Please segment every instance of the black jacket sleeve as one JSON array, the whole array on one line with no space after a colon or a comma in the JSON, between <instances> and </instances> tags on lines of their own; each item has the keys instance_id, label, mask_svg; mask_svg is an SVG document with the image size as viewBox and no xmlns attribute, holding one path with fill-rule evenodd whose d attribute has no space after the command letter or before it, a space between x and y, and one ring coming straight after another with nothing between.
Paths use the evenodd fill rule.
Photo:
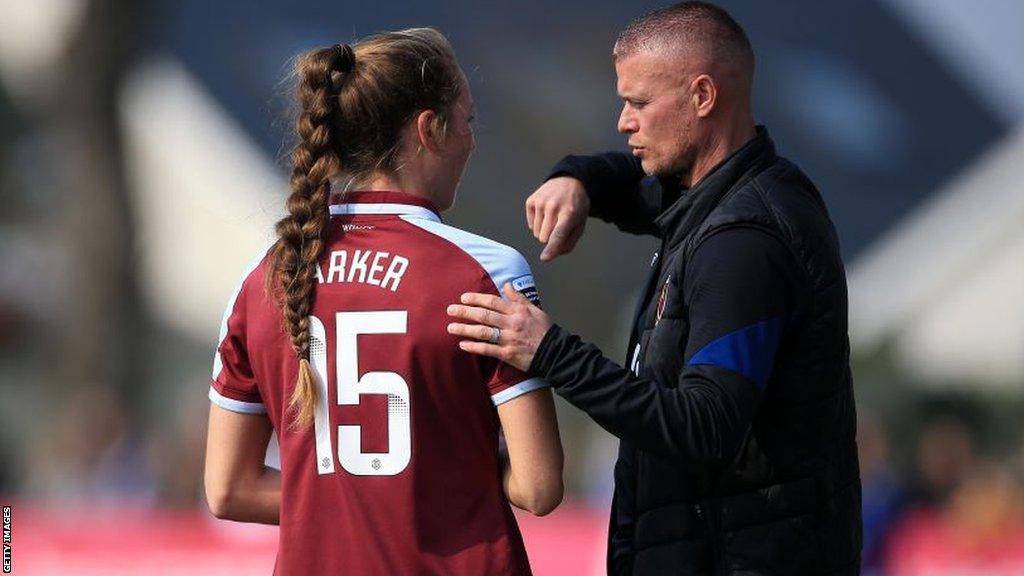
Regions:
<instances>
[{"instance_id":1,"label":"black jacket sleeve","mask_svg":"<svg viewBox=\"0 0 1024 576\"><path fill-rule=\"evenodd\" d=\"M654 178L645 176L639 159L628 153L620 152L608 152L589 156L568 155L557 163L549 174L548 179L563 175L571 176L581 181L591 202L590 216L599 218L615 225L623 231L635 234L657 235L658 231L653 222L665 205L662 183Z\"/></svg>"},{"instance_id":2,"label":"black jacket sleeve","mask_svg":"<svg viewBox=\"0 0 1024 576\"><path fill-rule=\"evenodd\" d=\"M685 270L683 289L690 327L685 349L673 352L683 356L685 364L676 382L660 382L636 375L602 355L600 350L555 324L544 337L529 371L548 380L559 394L592 417L601 427L637 448L668 457L714 461L731 457L744 439L765 386L770 384L772 368L788 322L796 305L798 278L795 260L782 243L765 232L752 228L734 228L712 235L697 248Z\"/></svg>"}]
</instances>

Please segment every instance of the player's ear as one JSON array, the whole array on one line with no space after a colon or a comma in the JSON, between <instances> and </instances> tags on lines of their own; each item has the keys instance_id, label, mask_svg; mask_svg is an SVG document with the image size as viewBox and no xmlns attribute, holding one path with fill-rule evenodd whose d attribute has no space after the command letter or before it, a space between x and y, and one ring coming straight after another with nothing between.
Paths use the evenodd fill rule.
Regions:
<instances>
[{"instance_id":1,"label":"player's ear","mask_svg":"<svg viewBox=\"0 0 1024 576\"><path fill-rule=\"evenodd\" d=\"M419 112L415 117L415 124L418 143L421 147L433 152L437 152L441 145L440 135L436 129L439 118L435 111L427 109Z\"/></svg>"}]
</instances>

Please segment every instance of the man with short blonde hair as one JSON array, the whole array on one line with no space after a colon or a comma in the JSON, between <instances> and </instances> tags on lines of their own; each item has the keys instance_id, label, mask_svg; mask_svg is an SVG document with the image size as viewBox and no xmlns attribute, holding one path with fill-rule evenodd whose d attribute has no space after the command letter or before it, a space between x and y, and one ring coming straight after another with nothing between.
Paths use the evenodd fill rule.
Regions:
<instances>
[{"instance_id":1,"label":"man with short blonde hair","mask_svg":"<svg viewBox=\"0 0 1024 576\"><path fill-rule=\"evenodd\" d=\"M465 337L464 350L499 358L548 381L557 392L621 440L609 534L608 571L613 574L852 575L859 573L861 533L860 492L852 379L850 374L845 273L836 236L819 191L797 166L778 155L765 127L754 124L750 101L754 56L744 31L724 10L703 2L683 2L639 18L620 34L614 51L618 93L623 102L617 129L627 137L631 152L565 157L526 203L528 224L544 246L542 261L571 251L583 232L588 215L608 221L627 232L660 238L634 322L624 367L617 364L509 290L507 300L468 294L449 313L461 320L448 330Z\"/></svg>"}]
</instances>

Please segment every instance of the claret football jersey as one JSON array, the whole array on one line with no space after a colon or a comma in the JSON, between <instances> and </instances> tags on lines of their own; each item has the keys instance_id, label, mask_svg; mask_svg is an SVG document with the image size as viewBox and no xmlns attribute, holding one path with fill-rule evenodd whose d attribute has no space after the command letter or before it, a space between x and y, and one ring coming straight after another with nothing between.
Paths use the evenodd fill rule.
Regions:
<instances>
[{"instance_id":1,"label":"claret football jersey","mask_svg":"<svg viewBox=\"0 0 1024 576\"><path fill-rule=\"evenodd\" d=\"M209 399L226 410L268 414L280 446L282 480L280 539L275 575L361 574L514 575L530 573L519 531L501 487L498 453L499 424L495 406L546 385L505 364L459 350L457 337L448 334L446 307L468 291L498 294L506 281L534 301L537 294L529 266L516 250L444 224L428 201L398 192L351 192L332 200L326 244L317 270L314 303L310 317L311 357L319 393L313 425L304 431L291 431L287 403L296 382L298 362L283 329L281 310L265 295L264 280L271 259L268 254L248 271L226 310L215 360Z\"/></svg>"}]
</instances>

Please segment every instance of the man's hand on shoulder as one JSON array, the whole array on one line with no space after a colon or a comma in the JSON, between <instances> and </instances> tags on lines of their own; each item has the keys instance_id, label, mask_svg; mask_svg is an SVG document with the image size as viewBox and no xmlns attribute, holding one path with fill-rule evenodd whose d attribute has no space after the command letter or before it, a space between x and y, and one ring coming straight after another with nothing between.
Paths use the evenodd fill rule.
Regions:
<instances>
[{"instance_id":1,"label":"man's hand on shoulder","mask_svg":"<svg viewBox=\"0 0 1024 576\"><path fill-rule=\"evenodd\" d=\"M493 357L519 369L524 372L528 370L535 354L552 323L546 313L513 288L509 282L502 287L506 299L493 295L478 293L465 293L460 296L461 304L452 304L447 309L448 315L461 322L453 322L447 325L447 332L468 339L458 342L462 350L475 354Z\"/></svg>"},{"instance_id":2,"label":"man's hand on shoulder","mask_svg":"<svg viewBox=\"0 0 1024 576\"><path fill-rule=\"evenodd\" d=\"M543 183L526 201L526 213L527 223L533 234L545 246L539 257L544 263L572 251L584 231L590 208L590 200L581 181L571 176L556 176Z\"/></svg>"}]
</instances>

